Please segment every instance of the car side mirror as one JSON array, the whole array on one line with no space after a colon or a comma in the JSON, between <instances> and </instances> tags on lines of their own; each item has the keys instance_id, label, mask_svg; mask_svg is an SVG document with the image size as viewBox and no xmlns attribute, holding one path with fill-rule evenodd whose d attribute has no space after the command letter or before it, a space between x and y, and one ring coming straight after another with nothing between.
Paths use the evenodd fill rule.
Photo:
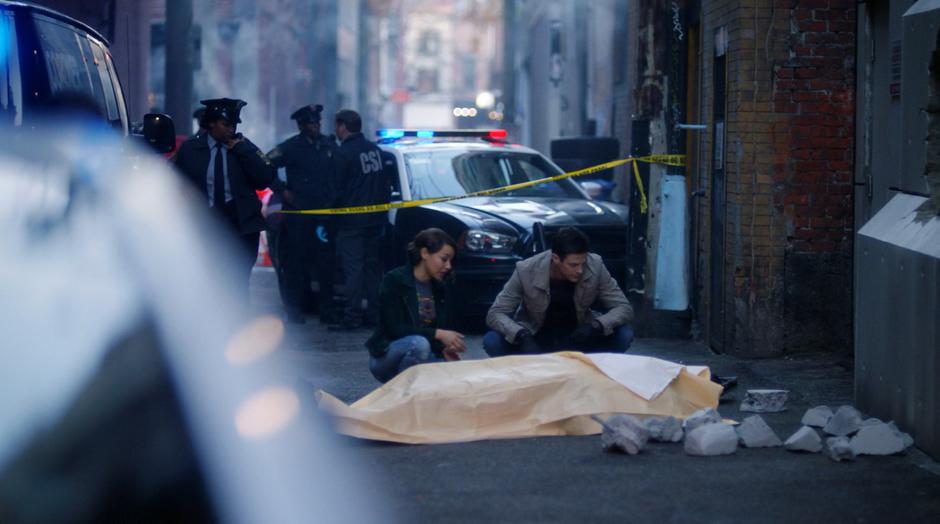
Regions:
<instances>
[{"instance_id":1,"label":"car side mirror","mask_svg":"<svg viewBox=\"0 0 940 524\"><path fill-rule=\"evenodd\" d=\"M164 114L149 113L144 116L143 125L143 135L146 142L159 153L168 153L173 152L176 146L176 141L175 126L172 118Z\"/></svg>"}]
</instances>

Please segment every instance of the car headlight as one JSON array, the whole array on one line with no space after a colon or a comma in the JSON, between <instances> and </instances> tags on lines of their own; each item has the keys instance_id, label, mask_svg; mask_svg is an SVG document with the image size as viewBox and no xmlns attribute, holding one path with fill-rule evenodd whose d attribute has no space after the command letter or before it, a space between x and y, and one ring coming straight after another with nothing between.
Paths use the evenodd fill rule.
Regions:
<instances>
[{"instance_id":1,"label":"car headlight","mask_svg":"<svg viewBox=\"0 0 940 524\"><path fill-rule=\"evenodd\" d=\"M497 253L510 253L517 241L517 237L510 235L480 230L470 230L466 232L464 245L470 251L476 252Z\"/></svg>"}]
</instances>

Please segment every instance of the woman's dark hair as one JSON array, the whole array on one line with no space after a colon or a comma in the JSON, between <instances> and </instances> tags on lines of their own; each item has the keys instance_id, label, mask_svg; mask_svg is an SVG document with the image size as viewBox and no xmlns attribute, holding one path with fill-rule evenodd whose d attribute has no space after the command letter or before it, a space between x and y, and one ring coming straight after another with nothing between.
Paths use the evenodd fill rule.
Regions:
<instances>
[{"instance_id":1,"label":"woman's dark hair","mask_svg":"<svg viewBox=\"0 0 940 524\"><path fill-rule=\"evenodd\" d=\"M554 237L552 243L552 252L557 255L563 260L568 254L581 254L589 252L589 241L586 235L578 229L571 227L565 227L560 229Z\"/></svg>"},{"instance_id":2,"label":"woman's dark hair","mask_svg":"<svg viewBox=\"0 0 940 524\"><path fill-rule=\"evenodd\" d=\"M421 248L427 249L429 254L433 254L438 252L446 245L451 246L456 253L457 247L456 243L450 235L441 229L435 228L430 228L421 231L416 235L413 241L408 244L407 249L407 253L409 261L412 266L418 265L421 261Z\"/></svg>"}]
</instances>

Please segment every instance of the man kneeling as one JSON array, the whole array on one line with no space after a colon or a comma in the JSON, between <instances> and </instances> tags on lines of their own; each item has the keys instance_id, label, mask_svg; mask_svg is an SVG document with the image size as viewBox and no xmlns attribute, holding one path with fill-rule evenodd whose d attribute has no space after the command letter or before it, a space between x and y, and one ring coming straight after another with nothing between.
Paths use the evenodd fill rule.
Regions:
<instances>
[{"instance_id":1,"label":"man kneeling","mask_svg":"<svg viewBox=\"0 0 940 524\"><path fill-rule=\"evenodd\" d=\"M483 341L485 351L492 357L516 354L535 354L566 350L589 352L625 352L633 341L633 333L628 324L633 318L633 308L604 265L600 256L589 252L588 238L579 230L568 227L560 230L554 238L551 249L518 263L513 274L495 300L487 315L486 322L491 331L487 332ZM601 314L590 309L596 301L606 312Z\"/></svg>"}]
</instances>

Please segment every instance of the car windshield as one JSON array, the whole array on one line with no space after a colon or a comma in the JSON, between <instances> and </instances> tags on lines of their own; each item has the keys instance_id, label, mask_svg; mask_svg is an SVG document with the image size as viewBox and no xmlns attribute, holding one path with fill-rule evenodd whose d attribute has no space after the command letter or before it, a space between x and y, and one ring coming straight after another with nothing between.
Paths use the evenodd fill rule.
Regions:
<instances>
[{"instance_id":1,"label":"car windshield","mask_svg":"<svg viewBox=\"0 0 940 524\"><path fill-rule=\"evenodd\" d=\"M441 150L404 153L409 186L415 199L465 195L476 192L553 176L562 173L542 156L530 153L506 151L476 151ZM503 196L561 198L587 198L569 178L560 181L548 182L499 194Z\"/></svg>"}]
</instances>

